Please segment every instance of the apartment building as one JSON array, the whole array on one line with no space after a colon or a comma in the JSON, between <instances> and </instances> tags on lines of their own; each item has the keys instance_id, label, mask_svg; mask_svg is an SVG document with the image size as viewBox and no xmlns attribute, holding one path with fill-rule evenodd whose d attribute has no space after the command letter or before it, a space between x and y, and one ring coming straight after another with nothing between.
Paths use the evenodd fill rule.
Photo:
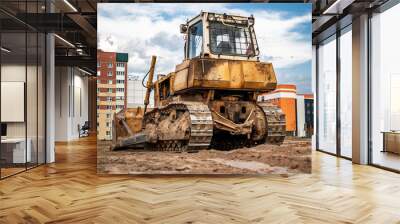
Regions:
<instances>
[{"instance_id":1,"label":"apartment building","mask_svg":"<svg viewBox=\"0 0 400 224\"><path fill-rule=\"evenodd\" d=\"M312 137L314 129L314 99L313 94L297 94L296 101L296 120L297 128L296 132L298 137Z\"/></svg>"},{"instance_id":2,"label":"apartment building","mask_svg":"<svg viewBox=\"0 0 400 224\"><path fill-rule=\"evenodd\" d=\"M97 128L98 134L97 136L99 140L112 140L112 123L113 115L126 107L127 103L127 71L128 53L106 52L98 50L97 55Z\"/></svg>"},{"instance_id":3,"label":"apartment building","mask_svg":"<svg viewBox=\"0 0 400 224\"><path fill-rule=\"evenodd\" d=\"M265 101L270 102L280 107L285 114L286 118L286 131L288 135L296 135L296 96L297 98L296 91L296 85L285 84L277 85L277 88L273 91L269 93L263 94L260 97L259 101Z\"/></svg>"},{"instance_id":4,"label":"apartment building","mask_svg":"<svg viewBox=\"0 0 400 224\"><path fill-rule=\"evenodd\" d=\"M144 99L146 94L146 90L147 90L143 85L142 81L142 77L134 75L130 75L129 77L128 75L127 86L127 107L130 108L135 108L140 107L144 108ZM154 91L151 91L150 96L148 108L153 108L154 106Z\"/></svg>"},{"instance_id":5,"label":"apartment building","mask_svg":"<svg viewBox=\"0 0 400 224\"><path fill-rule=\"evenodd\" d=\"M314 123L313 119L314 113L314 103L313 94L297 94L297 90L296 85L286 84L277 85L277 89L272 92L260 95L258 100L262 102L269 102L274 104L280 107L285 114L286 120L286 128L287 134L300 137L311 137L313 133L314 127Z\"/></svg>"}]
</instances>

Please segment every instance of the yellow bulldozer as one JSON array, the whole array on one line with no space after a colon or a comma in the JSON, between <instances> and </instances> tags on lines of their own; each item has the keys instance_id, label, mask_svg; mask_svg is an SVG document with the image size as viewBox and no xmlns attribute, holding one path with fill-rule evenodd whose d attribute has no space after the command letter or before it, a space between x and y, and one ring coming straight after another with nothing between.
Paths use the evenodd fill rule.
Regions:
<instances>
[{"instance_id":1,"label":"yellow bulldozer","mask_svg":"<svg viewBox=\"0 0 400 224\"><path fill-rule=\"evenodd\" d=\"M252 146L263 143L280 144L285 140L285 116L279 107L269 103L257 103L258 94L269 92L275 89L277 82L272 63L260 62L259 57L259 49L254 28L255 20L253 16L248 17L208 12L202 12L179 27L181 32L185 36L184 57L183 63L176 65L175 71L165 75L158 75L157 79L153 82L156 59L153 55L150 69L145 78L148 77L144 102L144 108L125 109L115 114L113 122L113 150L128 148L143 147L148 150L163 151L196 151L209 148L227 150ZM150 91L154 91L154 109L148 110Z\"/></svg>"}]
</instances>

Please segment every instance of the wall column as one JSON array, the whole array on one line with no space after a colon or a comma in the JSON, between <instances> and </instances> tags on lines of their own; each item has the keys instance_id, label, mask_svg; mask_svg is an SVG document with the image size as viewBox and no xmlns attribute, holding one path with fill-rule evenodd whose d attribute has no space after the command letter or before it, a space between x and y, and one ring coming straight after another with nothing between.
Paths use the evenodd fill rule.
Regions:
<instances>
[{"instance_id":1,"label":"wall column","mask_svg":"<svg viewBox=\"0 0 400 224\"><path fill-rule=\"evenodd\" d=\"M314 114L313 123L314 128L313 126L312 143L312 149L315 150L317 149L316 144L317 138L316 140L317 133L316 135L317 127L316 129L317 119L317 113L316 109L317 107L316 105L318 101L317 96L317 53L317 49L316 45L312 45L312 84L313 100L314 104L313 111Z\"/></svg>"},{"instance_id":2,"label":"wall column","mask_svg":"<svg viewBox=\"0 0 400 224\"><path fill-rule=\"evenodd\" d=\"M368 29L368 14L364 14L354 19L353 18L352 29L352 93L353 97L352 102L352 159L354 163L361 164L368 164Z\"/></svg>"},{"instance_id":3,"label":"wall column","mask_svg":"<svg viewBox=\"0 0 400 224\"><path fill-rule=\"evenodd\" d=\"M45 75L46 73L46 106L45 110L46 114L46 140L45 138L46 144L46 163L51 163L55 162L55 146L54 142L55 130L55 38L53 33L47 33L46 36L46 70ZM51 1L46 1L46 13L54 12L54 6Z\"/></svg>"},{"instance_id":4,"label":"wall column","mask_svg":"<svg viewBox=\"0 0 400 224\"><path fill-rule=\"evenodd\" d=\"M46 37L46 163L50 163L55 162L55 147L54 143L55 125L55 69L54 71L55 65L55 55L54 51L55 47L54 36L53 34L47 34Z\"/></svg>"}]
</instances>

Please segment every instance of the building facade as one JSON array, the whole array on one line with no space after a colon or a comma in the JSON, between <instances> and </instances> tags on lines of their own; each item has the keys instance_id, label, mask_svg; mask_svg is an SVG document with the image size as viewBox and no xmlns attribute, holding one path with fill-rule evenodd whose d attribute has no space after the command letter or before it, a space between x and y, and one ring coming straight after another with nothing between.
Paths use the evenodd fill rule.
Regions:
<instances>
[{"instance_id":1,"label":"building facade","mask_svg":"<svg viewBox=\"0 0 400 224\"><path fill-rule=\"evenodd\" d=\"M296 98L296 122L297 126L296 135L299 137L312 137L314 128L313 123L314 118L313 117L314 104L313 95L311 94L298 94Z\"/></svg>"},{"instance_id":2,"label":"building facade","mask_svg":"<svg viewBox=\"0 0 400 224\"><path fill-rule=\"evenodd\" d=\"M129 75L131 76L128 76L127 87L127 107L130 108L144 107L144 100L146 93L146 89L143 85L142 81L142 77L133 75ZM153 108L154 106L154 91L152 91L150 95L150 98L148 108Z\"/></svg>"},{"instance_id":3,"label":"building facade","mask_svg":"<svg viewBox=\"0 0 400 224\"><path fill-rule=\"evenodd\" d=\"M314 131L314 98L313 94L305 94L303 95L304 97L305 117L306 137L310 137L313 135Z\"/></svg>"},{"instance_id":4,"label":"building facade","mask_svg":"<svg viewBox=\"0 0 400 224\"><path fill-rule=\"evenodd\" d=\"M97 53L97 134L99 140L112 140L112 123L113 115L126 107L127 103L127 73L128 53L105 52L100 50Z\"/></svg>"},{"instance_id":5,"label":"building facade","mask_svg":"<svg viewBox=\"0 0 400 224\"><path fill-rule=\"evenodd\" d=\"M274 91L260 95L258 99L260 101L273 103L274 104L281 108L286 118L286 127L287 135L302 137L312 137L314 128L313 123L314 105L313 94L297 94L296 85L286 84L279 84Z\"/></svg>"},{"instance_id":6,"label":"building facade","mask_svg":"<svg viewBox=\"0 0 400 224\"><path fill-rule=\"evenodd\" d=\"M277 85L277 88L273 91L269 93L263 94L259 97L259 100L269 102L274 104L281 108L285 115L286 119L286 131L288 135L296 135L296 96L297 98L296 90L296 86L288 84Z\"/></svg>"}]
</instances>

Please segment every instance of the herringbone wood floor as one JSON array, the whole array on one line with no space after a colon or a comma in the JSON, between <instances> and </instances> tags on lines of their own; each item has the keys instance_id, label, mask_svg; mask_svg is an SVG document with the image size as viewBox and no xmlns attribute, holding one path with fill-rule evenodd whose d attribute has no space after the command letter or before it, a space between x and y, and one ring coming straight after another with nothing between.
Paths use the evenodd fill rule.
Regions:
<instances>
[{"instance_id":1,"label":"herringbone wood floor","mask_svg":"<svg viewBox=\"0 0 400 224\"><path fill-rule=\"evenodd\" d=\"M373 167L353 165L348 161L318 152L313 153L313 175L301 174L287 178L278 176L228 177L193 176L180 177L174 176L143 177L125 176L96 176L96 143L93 138L67 144L57 144L57 163L40 167L10 178L0 181L0 223L175 223L375 223L400 223L400 175L381 170Z\"/></svg>"}]
</instances>

